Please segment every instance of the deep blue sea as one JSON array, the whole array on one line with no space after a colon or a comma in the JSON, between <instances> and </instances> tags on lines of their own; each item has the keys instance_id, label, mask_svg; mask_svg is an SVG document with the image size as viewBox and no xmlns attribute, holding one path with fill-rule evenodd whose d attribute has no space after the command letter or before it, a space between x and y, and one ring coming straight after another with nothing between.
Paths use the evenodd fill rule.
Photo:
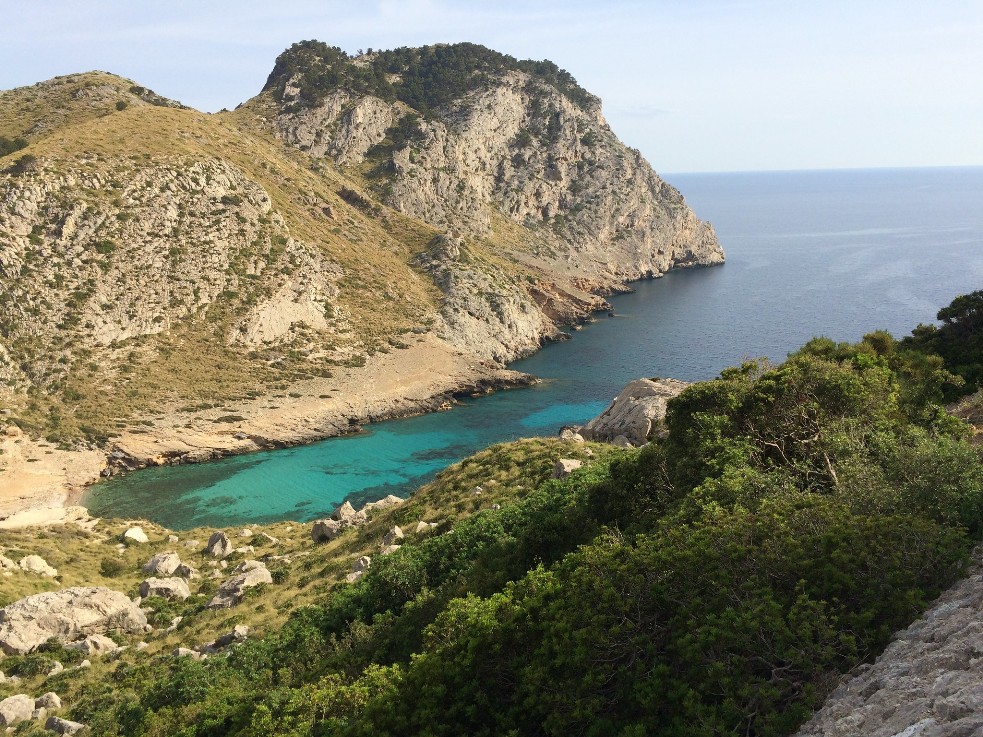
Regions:
<instances>
[{"instance_id":1,"label":"deep blue sea","mask_svg":"<svg viewBox=\"0 0 983 737\"><path fill-rule=\"evenodd\" d=\"M667 376L690 380L708 379L746 358L765 357L777 361L815 335L853 342L872 329L887 329L900 338L920 322L928 322L956 295L983 288L983 168L918 169L666 175L700 217L713 223L728 260L722 267L682 271L634 285L636 292L612 299L617 316L605 317L513 366L543 378L543 384L468 401L448 412L373 425L359 435L293 448L231 458L208 464L149 469L93 486L82 501L97 515L144 517L178 530L201 525L226 526L283 519L306 520L325 515L348 497L356 505L392 493L404 496L446 466L493 443L522 437L553 434L564 424L581 423L601 411L627 381L642 376Z\"/></svg>"}]
</instances>

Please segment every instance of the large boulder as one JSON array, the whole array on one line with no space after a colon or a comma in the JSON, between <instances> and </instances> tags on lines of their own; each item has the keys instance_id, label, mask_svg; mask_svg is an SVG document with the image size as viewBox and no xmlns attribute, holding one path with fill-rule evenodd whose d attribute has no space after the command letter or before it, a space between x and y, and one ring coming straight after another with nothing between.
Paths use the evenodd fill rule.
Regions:
<instances>
[{"instance_id":1,"label":"large boulder","mask_svg":"<svg viewBox=\"0 0 983 737\"><path fill-rule=\"evenodd\" d=\"M311 534L312 539L314 543L328 542L336 538L342 531L345 527L341 522L331 519L320 519L313 523Z\"/></svg>"},{"instance_id":2,"label":"large boulder","mask_svg":"<svg viewBox=\"0 0 983 737\"><path fill-rule=\"evenodd\" d=\"M162 578L151 577L141 582L139 589L140 596L144 598L155 596L170 600L186 600L191 594L188 585L183 578L176 577Z\"/></svg>"},{"instance_id":3,"label":"large boulder","mask_svg":"<svg viewBox=\"0 0 983 737\"><path fill-rule=\"evenodd\" d=\"M142 633L147 625L146 615L125 594L104 587L76 587L54 592L46 592L25 597L0 610L0 649L10 655L24 655L54 637L66 644L92 634L103 634L113 630L131 633Z\"/></svg>"},{"instance_id":4,"label":"large boulder","mask_svg":"<svg viewBox=\"0 0 983 737\"><path fill-rule=\"evenodd\" d=\"M9 726L25 720L31 719L35 706L34 699L24 694L17 694L0 701L0 726Z\"/></svg>"},{"instance_id":5,"label":"large boulder","mask_svg":"<svg viewBox=\"0 0 983 737\"><path fill-rule=\"evenodd\" d=\"M208 604L208 608L228 608L238 603L242 598L246 589L265 583L272 583L272 577L264 563L254 560L246 560L233 570L234 576L222 584L218 591Z\"/></svg>"},{"instance_id":6,"label":"large boulder","mask_svg":"<svg viewBox=\"0 0 983 737\"><path fill-rule=\"evenodd\" d=\"M18 565L22 570L44 576L50 577L54 577L58 575L58 570L51 566L41 557L37 555L29 555L20 559Z\"/></svg>"},{"instance_id":7,"label":"large boulder","mask_svg":"<svg viewBox=\"0 0 983 737\"><path fill-rule=\"evenodd\" d=\"M180 559L177 553L170 551L156 553L143 567L143 571L148 574L155 576L171 576L182 564Z\"/></svg>"},{"instance_id":8,"label":"large boulder","mask_svg":"<svg viewBox=\"0 0 983 737\"><path fill-rule=\"evenodd\" d=\"M217 558L225 558L233 552L234 547L229 539L224 532L218 531L211 535L207 544L206 549L209 554Z\"/></svg>"},{"instance_id":9,"label":"large boulder","mask_svg":"<svg viewBox=\"0 0 983 737\"><path fill-rule=\"evenodd\" d=\"M674 379L643 379L630 382L619 394L607 409L580 429L580 435L589 440L604 442L612 442L621 435L634 446L644 445L655 427L665 418L667 401L682 392L690 384Z\"/></svg>"}]
</instances>

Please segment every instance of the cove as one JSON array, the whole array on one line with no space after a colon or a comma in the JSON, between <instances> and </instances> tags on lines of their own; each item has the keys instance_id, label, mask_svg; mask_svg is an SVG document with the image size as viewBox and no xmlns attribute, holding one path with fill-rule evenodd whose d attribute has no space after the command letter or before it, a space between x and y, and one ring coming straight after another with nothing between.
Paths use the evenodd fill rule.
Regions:
<instances>
[{"instance_id":1,"label":"cove","mask_svg":"<svg viewBox=\"0 0 983 737\"><path fill-rule=\"evenodd\" d=\"M852 342L873 329L885 329L901 337L958 295L983 287L983 168L675 175L667 178L682 191L698 216L713 222L728 259L721 267L673 272L660 279L635 283L633 293L612 298L616 317L604 317L511 367L543 378L542 384L465 401L451 411L368 426L364 433L298 447L234 457L205 464L154 468L111 479L92 487L81 500L97 516L144 517L173 529L310 519L326 515L347 498L356 506L391 493L405 496L444 467L494 443L524 437L555 434L562 425L581 423L603 410L625 383L640 376L669 376L692 381L713 378L723 368L757 356L777 361L817 334Z\"/></svg>"}]
</instances>

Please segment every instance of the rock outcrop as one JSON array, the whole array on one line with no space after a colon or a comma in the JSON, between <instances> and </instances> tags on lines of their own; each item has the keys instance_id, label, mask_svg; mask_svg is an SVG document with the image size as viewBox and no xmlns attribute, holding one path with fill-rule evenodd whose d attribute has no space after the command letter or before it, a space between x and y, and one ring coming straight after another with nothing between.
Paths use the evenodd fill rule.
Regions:
<instances>
[{"instance_id":1,"label":"rock outcrop","mask_svg":"<svg viewBox=\"0 0 983 737\"><path fill-rule=\"evenodd\" d=\"M970 575L942 595L922 617L898 635L873 664L862 665L829 696L826 703L795 737L976 737L983 734L983 577L983 566L977 549L975 566Z\"/></svg>"},{"instance_id":2,"label":"rock outcrop","mask_svg":"<svg viewBox=\"0 0 983 737\"><path fill-rule=\"evenodd\" d=\"M579 429L579 433L584 439L602 442L613 442L620 436L633 446L640 446L647 443L654 429L665 418L667 401L685 390L689 383L673 379L643 379L629 382L604 412Z\"/></svg>"},{"instance_id":3,"label":"rock outcrop","mask_svg":"<svg viewBox=\"0 0 983 737\"><path fill-rule=\"evenodd\" d=\"M110 631L119 631L127 633L142 633L147 625L146 615L124 594L110 589L98 587L78 587L32 595L19 600L0 610L0 648L7 654L22 655L32 651L53 637L65 643L69 643L90 634L104 634Z\"/></svg>"},{"instance_id":4,"label":"rock outcrop","mask_svg":"<svg viewBox=\"0 0 983 737\"><path fill-rule=\"evenodd\" d=\"M208 608L227 608L235 605L241 600L245 593L246 589L266 583L272 583L272 576L264 563L254 560L246 560L233 570L234 576L222 584L218 591L208 604Z\"/></svg>"}]
</instances>

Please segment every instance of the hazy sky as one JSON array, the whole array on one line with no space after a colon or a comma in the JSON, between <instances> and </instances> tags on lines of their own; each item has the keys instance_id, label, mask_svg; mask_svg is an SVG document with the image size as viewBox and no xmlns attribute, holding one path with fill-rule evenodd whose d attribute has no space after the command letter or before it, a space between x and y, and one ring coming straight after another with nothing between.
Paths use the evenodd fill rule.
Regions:
<instances>
[{"instance_id":1,"label":"hazy sky","mask_svg":"<svg viewBox=\"0 0 983 737\"><path fill-rule=\"evenodd\" d=\"M0 0L0 90L25 85L62 74L97 69L114 72L206 112L234 106L260 91L278 53L297 40L315 38L349 51L461 41L477 42L520 58L549 58L572 73L584 87L602 98L608 123L628 145L639 148L659 172L954 165L983 165L983 0L613 0L601 1L421 0L280 0L260 3L243 0Z\"/></svg>"}]
</instances>

